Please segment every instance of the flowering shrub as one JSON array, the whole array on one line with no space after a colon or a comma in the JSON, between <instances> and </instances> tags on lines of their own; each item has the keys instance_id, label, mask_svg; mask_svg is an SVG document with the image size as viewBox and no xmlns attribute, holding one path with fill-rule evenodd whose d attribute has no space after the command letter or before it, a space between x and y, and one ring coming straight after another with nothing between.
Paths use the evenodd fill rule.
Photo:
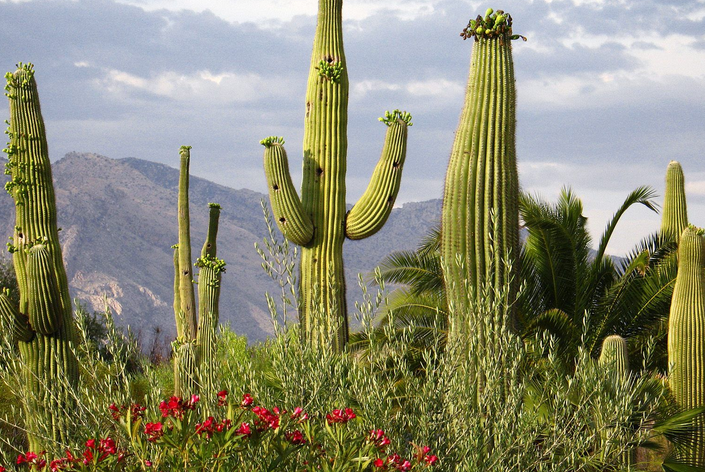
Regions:
<instances>
[{"instance_id":1,"label":"flowering shrub","mask_svg":"<svg viewBox=\"0 0 705 472\"><path fill-rule=\"evenodd\" d=\"M114 421L123 427L131 442L120 445L112 438L88 439L81 454L73 454L67 450L63 456L48 462L43 453L28 452L17 457L17 464L30 470L62 471L67 470L83 471L132 470L215 470L222 468L229 470L260 470L255 464L263 464L266 470L348 471L381 470L410 471L433 466L438 460L427 447L417 448L417 454L407 459L389 450L391 442L382 429L373 429L368 434L360 435L347 425L359 419L351 408L335 409L326 414L311 416L298 406L290 412L279 407L267 408L257 405L250 394L246 394L236 403L227 402L227 391L221 391L216 395L222 414L200 420L199 398L196 394L188 400L172 397L160 403L158 416L152 422L144 419L150 414L139 404L118 407L114 404L110 405L109 412Z\"/></svg>"}]
</instances>

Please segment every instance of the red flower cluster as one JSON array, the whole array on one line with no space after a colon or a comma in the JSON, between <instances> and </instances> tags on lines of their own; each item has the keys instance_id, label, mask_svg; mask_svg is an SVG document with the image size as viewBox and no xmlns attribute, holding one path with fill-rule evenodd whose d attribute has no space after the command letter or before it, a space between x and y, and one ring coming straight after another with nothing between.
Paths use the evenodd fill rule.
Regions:
<instances>
[{"instance_id":1,"label":"red flower cluster","mask_svg":"<svg viewBox=\"0 0 705 472\"><path fill-rule=\"evenodd\" d=\"M301 445L306 443L306 440L303 435L301 431L297 430L292 431L294 432L290 431L285 433L285 436L288 441L295 445Z\"/></svg>"},{"instance_id":2,"label":"red flower cluster","mask_svg":"<svg viewBox=\"0 0 705 472\"><path fill-rule=\"evenodd\" d=\"M143 417L146 407L140 405L135 403L128 407L125 404L119 407L113 403L109 407L112 416L115 421L117 421L124 416L124 412L125 412L129 409L131 413L131 418L133 422L139 418Z\"/></svg>"},{"instance_id":3,"label":"red flower cluster","mask_svg":"<svg viewBox=\"0 0 705 472\"><path fill-rule=\"evenodd\" d=\"M339 423L343 424L357 417L351 408L345 408L344 410L338 409L334 409L331 413L326 415L326 417L328 424Z\"/></svg>"},{"instance_id":4,"label":"red flower cluster","mask_svg":"<svg viewBox=\"0 0 705 472\"><path fill-rule=\"evenodd\" d=\"M168 401L161 401L159 408L163 417L171 416L179 420L183 419L184 413L187 410L194 410L196 403L200 402L200 397L197 395L193 395L189 401L185 401L179 397L173 395Z\"/></svg>"},{"instance_id":5,"label":"red flower cluster","mask_svg":"<svg viewBox=\"0 0 705 472\"><path fill-rule=\"evenodd\" d=\"M99 440L97 443L95 439L90 439L86 441L86 448L83 453L83 458L82 462L86 465L93 461L96 453L98 462L101 462L111 455L118 454L118 452L115 441L108 437L108 438ZM120 454L117 460L121 460L124 456Z\"/></svg>"},{"instance_id":6,"label":"red flower cluster","mask_svg":"<svg viewBox=\"0 0 705 472\"><path fill-rule=\"evenodd\" d=\"M228 394L227 390L223 390L217 393L218 405L220 407L227 405L227 394Z\"/></svg>"},{"instance_id":7,"label":"red flower cluster","mask_svg":"<svg viewBox=\"0 0 705 472\"><path fill-rule=\"evenodd\" d=\"M195 430L197 434L201 435L205 434L209 440L215 432L221 432L229 430L232 425L231 420L227 419L223 419L220 423L216 423L214 417L210 416L202 423L197 424Z\"/></svg>"},{"instance_id":8,"label":"red flower cluster","mask_svg":"<svg viewBox=\"0 0 705 472\"><path fill-rule=\"evenodd\" d=\"M257 429L261 431L267 429L267 428L276 429L279 427L280 421L279 413L279 409L275 407L272 412L263 407L257 406L252 408L252 412L259 418L256 422Z\"/></svg>"},{"instance_id":9,"label":"red flower cluster","mask_svg":"<svg viewBox=\"0 0 705 472\"><path fill-rule=\"evenodd\" d=\"M384 431L380 429L381 430L371 430L369 438L370 441L375 444L378 448L383 450L386 446L390 444L389 438L385 435Z\"/></svg>"},{"instance_id":10,"label":"red flower cluster","mask_svg":"<svg viewBox=\"0 0 705 472\"><path fill-rule=\"evenodd\" d=\"M148 437L148 442L156 442L160 437L164 435L164 430L163 425L160 421L156 423L146 423L144 432Z\"/></svg>"},{"instance_id":11,"label":"red flower cluster","mask_svg":"<svg viewBox=\"0 0 705 472\"><path fill-rule=\"evenodd\" d=\"M373 464L376 468L383 470L398 470L404 472L410 471L412 467L412 462L403 459L396 453L390 455L385 459L379 458L374 461ZM438 457L434 455L429 455L430 449L427 445L422 448L417 446L417 451L414 457L419 464L423 464L427 466L433 466L438 461ZM373 431L375 439L381 430ZM384 437L383 432L380 436Z\"/></svg>"},{"instance_id":12,"label":"red flower cluster","mask_svg":"<svg viewBox=\"0 0 705 472\"><path fill-rule=\"evenodd\" d=\"M46 453L43 451L37 454L31 451L29 451L24 454L19 454L16 461L17 465L26 464L30 467L34 466L38 470L44 468L46 465L46 460L42 456Z\"/></svg>"},{"instance_id":13,"label":"red flower cluster","mask_svg":"<svg viewBox=\"0 0 705 472\"><path fill-rule=\"evenodd\" d=\"M243 398L241 402L241 406L244 408L250 407L254 402L254 400L251 394L247 393L243 395Z\"/></svg>"},{"instance_id":14,"label":"red flower cluster","mask_svg":"<svg viewBox=\"0 0 705 472\"><path fill-rule=\"evenodd\" d=\"M243 422L240 426L236 432L236 434L244 436L250 436L252 433L251 427L250 427L249 423Z\"/></svg>"},{"instance_id":15,"label":"red flower cluster","mask_svg":"<svg viewBox=\"0 0 705 472\"><path fill-rule=\"evenodd\" d=\"M296 407L293 412L291 416L291 419L299 419L298 423L300 423L309 419L309 414L302 411L304 410L300 407Z\"/></svg>"}]
</instances>

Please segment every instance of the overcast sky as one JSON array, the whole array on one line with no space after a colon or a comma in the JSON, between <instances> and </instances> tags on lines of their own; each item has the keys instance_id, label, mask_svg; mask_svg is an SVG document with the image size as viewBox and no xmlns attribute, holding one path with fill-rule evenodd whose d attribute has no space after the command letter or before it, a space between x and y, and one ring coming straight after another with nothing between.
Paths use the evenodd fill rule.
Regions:
<instances>
[{"instance_id":1,"label":"overcast sky","mask_svg":"<svg viewBox=\"0 0 705 472\"><path fill-rule=\"evenodd\" d=\"M528 37L528 42L514 42L518 103L517 150L522 188L554 201L561 186L570 186L582 199L595 238L627 194L639 185L652 185L662 196L664 172L670 159L680 160L685 170L690 221L705 226L705 0L536 0L489 4L459 0L346 0L344 12L345 42L351 88L349 108L348 199L352 204L363 191L381 150L385 129L376 119L395 107L412 112L414 120L398 203L439 198L455 130L463 101L472 43L458 37L468 20L491 6L511 12L515 31ZM192 173L231 187L266 191L259 140L268 135L285 136L295 182L300 182L305 89L317 7L316 0L42 0L17 2L0 0L0 67L9 72L19 60L35 64L52 161L71 151L93 152L115 158L135 157L177 166L179 146L192 145ZM658 226L659 217L641 209L627 213L608 250L621 255Z\"/></svg>"}]
</instances>

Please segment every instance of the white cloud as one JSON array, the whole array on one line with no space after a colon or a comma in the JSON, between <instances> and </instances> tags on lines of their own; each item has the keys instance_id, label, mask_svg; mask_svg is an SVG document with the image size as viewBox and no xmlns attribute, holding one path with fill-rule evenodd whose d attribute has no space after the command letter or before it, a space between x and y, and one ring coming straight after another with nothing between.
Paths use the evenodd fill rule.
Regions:
<instances>
[{"instance_id":1,"label":"white cloud","mask_svg":"<svg viewBox=\"0 0 705 472\"><path fill-rule=\"evenodd\" d=\"M184 10L190 10L198 12L209 10L219 17L231 22L257 22L264 28L276 25L259 22L266 20L287 21L297 15L304 15L315 16L317 11L317 2L309 0L263 0L257 1L205 0L118 0L122 3L140 7L148 11L164 9L173 11ZM438 4L440 0L347 0L344 5L344 14L346 19L353 20L363 20L383 10L393 11L401 20L412 20L433 13L434 5Z\"/></svg>"},{"instance_id":2,"label":"white cloud","mask_svg":"<svg viewBox=\"0 0 705 472\"><path fill-rule=\"evenodd\" d=\"M148 77L142 77L123 71L110 69L105 71L102 78L94 80L94 85L114 94L130 94L137 90L179 101L196 101L217 104L237 102L252 102L274 96L283 96L288 87L288 79L279 77L275 78L264 77L255 73L240 74L234 73L223 73L215 75L207 70L200 71L190 75L186 75L171 71L164 72Z\"/></svg>"}]
</instances>

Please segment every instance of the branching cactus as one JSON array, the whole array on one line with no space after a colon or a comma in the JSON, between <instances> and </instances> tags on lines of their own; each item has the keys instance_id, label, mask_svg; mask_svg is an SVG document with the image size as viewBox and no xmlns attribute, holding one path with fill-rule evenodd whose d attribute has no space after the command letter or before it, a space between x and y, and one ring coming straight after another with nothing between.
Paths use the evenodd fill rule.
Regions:
<instances>
[{"instance_id":1,"label":"branching cactus","mask_svg":"<svg viewBox=\"0 0 705 472\"><path fill-rule=\"evenodd\" d=\"M603 366L620 378L625 378L629 373L629 368L628 347L625 339L618 335L612 335L605 338L603 342L601 354L598 363Z\"/></svg>"},{"instance_id":2,"label":"branching cactus","mask_svg":"<svg viewBox=\"0 0 705 472\"><path fill-rule=\"evenodd\" d=\"M479 297L479 288L488 285L498 290L507 284L511 284L508 303L512 304L518 288L517 264L506 264L506 257L517 259L519 252L519 219L518 204L519 188L515 149L515 108L516 96L511 41L522 36L512 35L512 20L509 14L489 9L484 17L479 16L470 22L460 35L465 39L474 38L474 43L465 102L456 134L446 175L442 215L442 237L441 252L444 262L444 278L449 302L457 313L467 312L469 297Z\"/></svg>"},{"instance_id":3,"label":"branching cactus","mask_svg":"<svg viewBox=\"0 0 705 472\"><path fill-rule=\"evenodd\" d=\"M10 247L20 292L19 306L14 306L5 292L0 297L0 312L10 324L26 368L25 379L27 394L25 404L30 450L40 451L47 448L52 441L66 441L66 419L71 413L72 388L77 384L79 375L77 361L74 355L75 333L71 302L58 234L55 198L45 131L32 64L20 64L17 71L6 75L7 82L6 89L10 104L10 119L9 123L6 172L11 178L5 187L15 202L16 216L15 229Z\"/></svg>"},{"instance_id":4,"label":"branching cactus","mask_svg":"<svg viewBox=\"0 0 705 472\"><path fill-rule=\"evenodd\" d=\"M702 360L705 356L705 268L705 240L702 229L689 225L681 235L678 252L678 271L672 297L669 317L668 338L669 384L677 402L681 407L687 409L705 406L705 364ZM696 439L687 458L701 465L705 463L705 426L701 419L696 434Z\"/></svg>"},{"instance_id":5,"label":"branching cactus","mask_svg":"<svg viewBox=\"0 0 705 472\"><path fill-rule=\"evenodd\" d=\"M207 236L199 258L195 265L199 267L199 308L197 313L196 308L190 238L189 187L190 146L182 146L180 152L180 176L178 194L178 215L179 243L174 246L174 263L175 271L174 294L174 306L177 330L177 340L173 343L174 359L174 389L177 396L186 397L199 391L211 393L214 388L215 336L219 319L218 309L221 275L225 270L225 263L216 257L216 243L221 206L214 203L209 204L210 214Z\"/></svg>"},{"instance_id":6,"label":"branching cactus","mask_svg":"<svg viewBox=\"0 0 705 472\"><path fill-rule=\"evenodd\" d=\"M681 234L688 224L684 176L682 168L679 162L675 161L671 161L667 167L665 193L662 216L661 229L661 236L667 240L678 242Z\"/></svg>"},{"instance_id":7,"label":"branching cactus","mask_svg":"<svg viewBox=\"0 0 705 472\"><path fill-rule=\"evenodd\" d=\"M320 0L318 17L306 94L303 173L300 198L296 193L291 178L283 138L271 137L260 141L265 146L264 165L273 212L279 228L290 241L301 246L299 317L303 334L313 346L328 343L322 334L333 326L336 332L330 342L334 350L341 351L348 339L348 325L346 309L342 248L345 237L352 239L366 238L377 232L385 223L391 211L398 192L406 151L407 128L411 125L411 115L397 110L388 113L381 119L387 126L387 136L381 157L365 193L346 216L345 189L347 142L347 112L349 87L342 35L342 0Z\"/></svg>"}]
</instances>

